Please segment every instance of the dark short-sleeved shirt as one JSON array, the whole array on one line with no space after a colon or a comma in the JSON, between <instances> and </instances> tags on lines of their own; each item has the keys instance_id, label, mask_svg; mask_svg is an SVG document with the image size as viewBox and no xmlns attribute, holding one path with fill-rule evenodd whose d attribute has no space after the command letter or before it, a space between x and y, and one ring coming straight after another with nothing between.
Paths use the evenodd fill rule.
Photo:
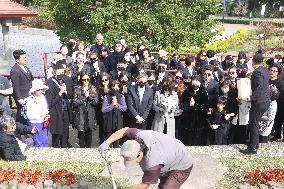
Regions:
<instances>
[{"instance_id":1,"label":"dark short-sleeved shirt","mask_svg":"<svg viewBox=\"0 0 284 189\"><path fill-rule=\"evenodd\" d=\"M9 81L6 77L0 76L0 90L4 90L8 89L12 87ZM0 95L0 106L3 102L4 98L6 98L8 97L1 94Z\"/></svg>"},{"instance_id":2,"label":"dark short-sleeved shirt","mask_svg":"<svg viewBox=\"0 0 284 189\"><path fill-rule=\"evenodd\" d=\"M185 146L178 140L172 137L162 133L154 131L148 130L142 130L134 128L129 128L126 132L126 136L130 139L142 139L148 149L141 162L140 161L140 166L144 173L142 180L143 183L148 184L152 184L157 183L160 173L165 173L174 170L184 170L190 168L192 165L192 157Z\"/></svg>"}]
</instances>

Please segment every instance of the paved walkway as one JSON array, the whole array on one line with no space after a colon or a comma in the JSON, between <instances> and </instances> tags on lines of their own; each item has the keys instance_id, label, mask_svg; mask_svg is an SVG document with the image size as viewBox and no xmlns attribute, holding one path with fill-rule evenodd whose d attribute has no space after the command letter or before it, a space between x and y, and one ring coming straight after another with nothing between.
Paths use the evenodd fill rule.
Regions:
<instances>
[{"instance_id":1,"label":"paved walkway","mask_svg":"<svg viewBox=\"0 0 284 189\"><path fill-rule=\"evenodd\" d=\"M238 30L243 29L253 29L257 28L254 26L239 24L223 24L224 28L224 31L221 36L215 37L214 41L217 41L222 40L228 38L237 32Z\"/></svg>"},{"instance_id":2,"label":"paved walkway","mask_svg":"<svg viewBox=\"0 0 284 189\"><path fill-rule=\"evenodd\" d=\"M34 75L43 75L43 65L42 54L45 52L51 52L58 51L60 46L61 46L59 38L54 32L50 30L30 28L19 28L14 26L10 28L9 36L11 44L9 44L10 48L8 52L8 61L3 61L4 53L2 40L3 42L3 37L4 36L0 35L0 73L9 73L11 66L15 63L12 56L12 52L17 49L22 49L26 51L27 61L28 61L27 65L30 69ZM0 30L1 32L1 25Z\"/></svg>"}]
</instances>

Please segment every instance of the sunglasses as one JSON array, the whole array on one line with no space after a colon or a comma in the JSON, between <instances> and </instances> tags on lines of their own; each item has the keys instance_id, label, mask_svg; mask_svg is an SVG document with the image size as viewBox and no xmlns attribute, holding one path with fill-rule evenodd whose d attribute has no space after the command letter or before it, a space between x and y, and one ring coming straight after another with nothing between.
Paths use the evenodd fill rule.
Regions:
<instances>
[{"instance_id":1,"label":"sunglasses","mask_svg":"<svg viewBox=\"0 0 284 189\"><path fill-rule=\"evenodd\" d=\"M108 79L102 79L103 82L108 81L110 80Z\"/></svg>"},{"instance_id":2,"label":"sunglasses","mask_svg":"<svg viewBox=\"0 0 284 189\"><path fill-rule=\"evenodd\" d=\"M90 79L82 79L83 83L84 82L90 81Z\"/></svg>"},{"instance_id":3,"label":"sunglasses","mask_svg":"<svg viewBox=\"0 0 284 189\"><path fill-rule=\"evenodd\" d=\"M237 72L229 72L229 74L235 74Z\"/></svg>"},{"instance_id":4,"label":"sunglasses","mask_svg":"<svg viewBox=\"0 0 284 189\"><path fill-rule=\"evenodd\" d=\"M183 77L176 76L175 78L178 79L183 80Z\"/></svg>"},{"instance_id":5,"label":"sunglasses","mask_svg":"<svg viewBox=\"0 0 284 189\"><path fill-rule=\"evenodd\" d=\"M279 71L277 70L268 70L271 72L277 73Z\"/></svg>"},{"instance_id":6,"label":"sunglasses","mask_svg":"<svg viewBox=\"0 0 284 189\"><path fill-rule=\"evenodd\" d=\"M207 76L211 76L213 74L209 73L205 73L202 75Z\"/></svg>"}]
</instances>

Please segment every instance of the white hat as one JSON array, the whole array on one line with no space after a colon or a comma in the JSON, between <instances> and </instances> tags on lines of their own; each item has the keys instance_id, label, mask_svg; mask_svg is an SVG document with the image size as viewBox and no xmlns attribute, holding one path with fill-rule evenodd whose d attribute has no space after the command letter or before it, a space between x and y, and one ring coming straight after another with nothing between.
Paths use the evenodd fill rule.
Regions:
<instances>
[{"instance_id":1,"label":"white hat","mask_svg":"<svg viewBox=\"0 0 284 189\"><path fill-rule=\"evenodd\" d=\"M48 85L47 87L42 80L43 79L34 79L32 82L32 87L29 92L29 96L30 95L34 92L38 90L43 89L47 90L48 89Z\"/></svg>"}]
</instances>

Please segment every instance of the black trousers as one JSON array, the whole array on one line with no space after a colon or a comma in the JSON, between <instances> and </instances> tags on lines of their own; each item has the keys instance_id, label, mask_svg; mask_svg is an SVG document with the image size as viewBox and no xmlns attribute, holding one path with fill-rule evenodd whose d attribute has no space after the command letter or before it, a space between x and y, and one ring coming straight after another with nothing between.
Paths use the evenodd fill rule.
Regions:
<instances>
[{"instance_id":1,"label":"black trousers","mask_svg":"<svg viewBox=\"0 0 284 189\"><path fill-rule=\"evenodd\" d=\"M92 144L92 131L89 127L86 131L78 131L78 135L79 143L80 148L91 148Z\"/></svg>"},{"instance_id":2,"label":"black trousers","mask_svg":"<svg viewBox=\"0 0 284 189\"><path fill-rule=\"evenodd\" d=\"M281 139L282 127L283 127L284 119L284 102L278 102L277 111L274 122L273 128L274 132L273 134L274 138L279 139ZM284 128L283 130L283 137L284 135Z\"/></svg>"},{"instance_id":3,"label":"black trousers","mask_svg":"<svg viewBox=\"0 0 284 189\"><path fill-rule=\"evenodd\" d=\"M246 143L247 135L248 125L234 125L232 124L230 129L229 140L229 144L244 144Z\"/></svg>"},{"instance_id":4,"label":"black trousers","mask_svg":"<svg viewBox=\"0 0 284 189\"><path fill-rule=\"evenodd\" d=\"M256 149L256 148L259 144L259 123L262 116L268 109L270 104L270 102L254 103L253 101L252 104L251 108L249 112L249 123L250 137L249 148L253 148Z\"/></svg>"},{"instance_id":5,"label":"black trousers","mask_svg":"<svg viewBox=\"0 0 284 189\"><path fill-rule=\"evenodd\" d=\"M62 147L60 148L65 148L69 147L67 146L69 135L69 115L67 110L62 112L63 126L63 131L61 135L59 134L52 134L52 147L57 148Z\"/></svg>"}]
</instances>

